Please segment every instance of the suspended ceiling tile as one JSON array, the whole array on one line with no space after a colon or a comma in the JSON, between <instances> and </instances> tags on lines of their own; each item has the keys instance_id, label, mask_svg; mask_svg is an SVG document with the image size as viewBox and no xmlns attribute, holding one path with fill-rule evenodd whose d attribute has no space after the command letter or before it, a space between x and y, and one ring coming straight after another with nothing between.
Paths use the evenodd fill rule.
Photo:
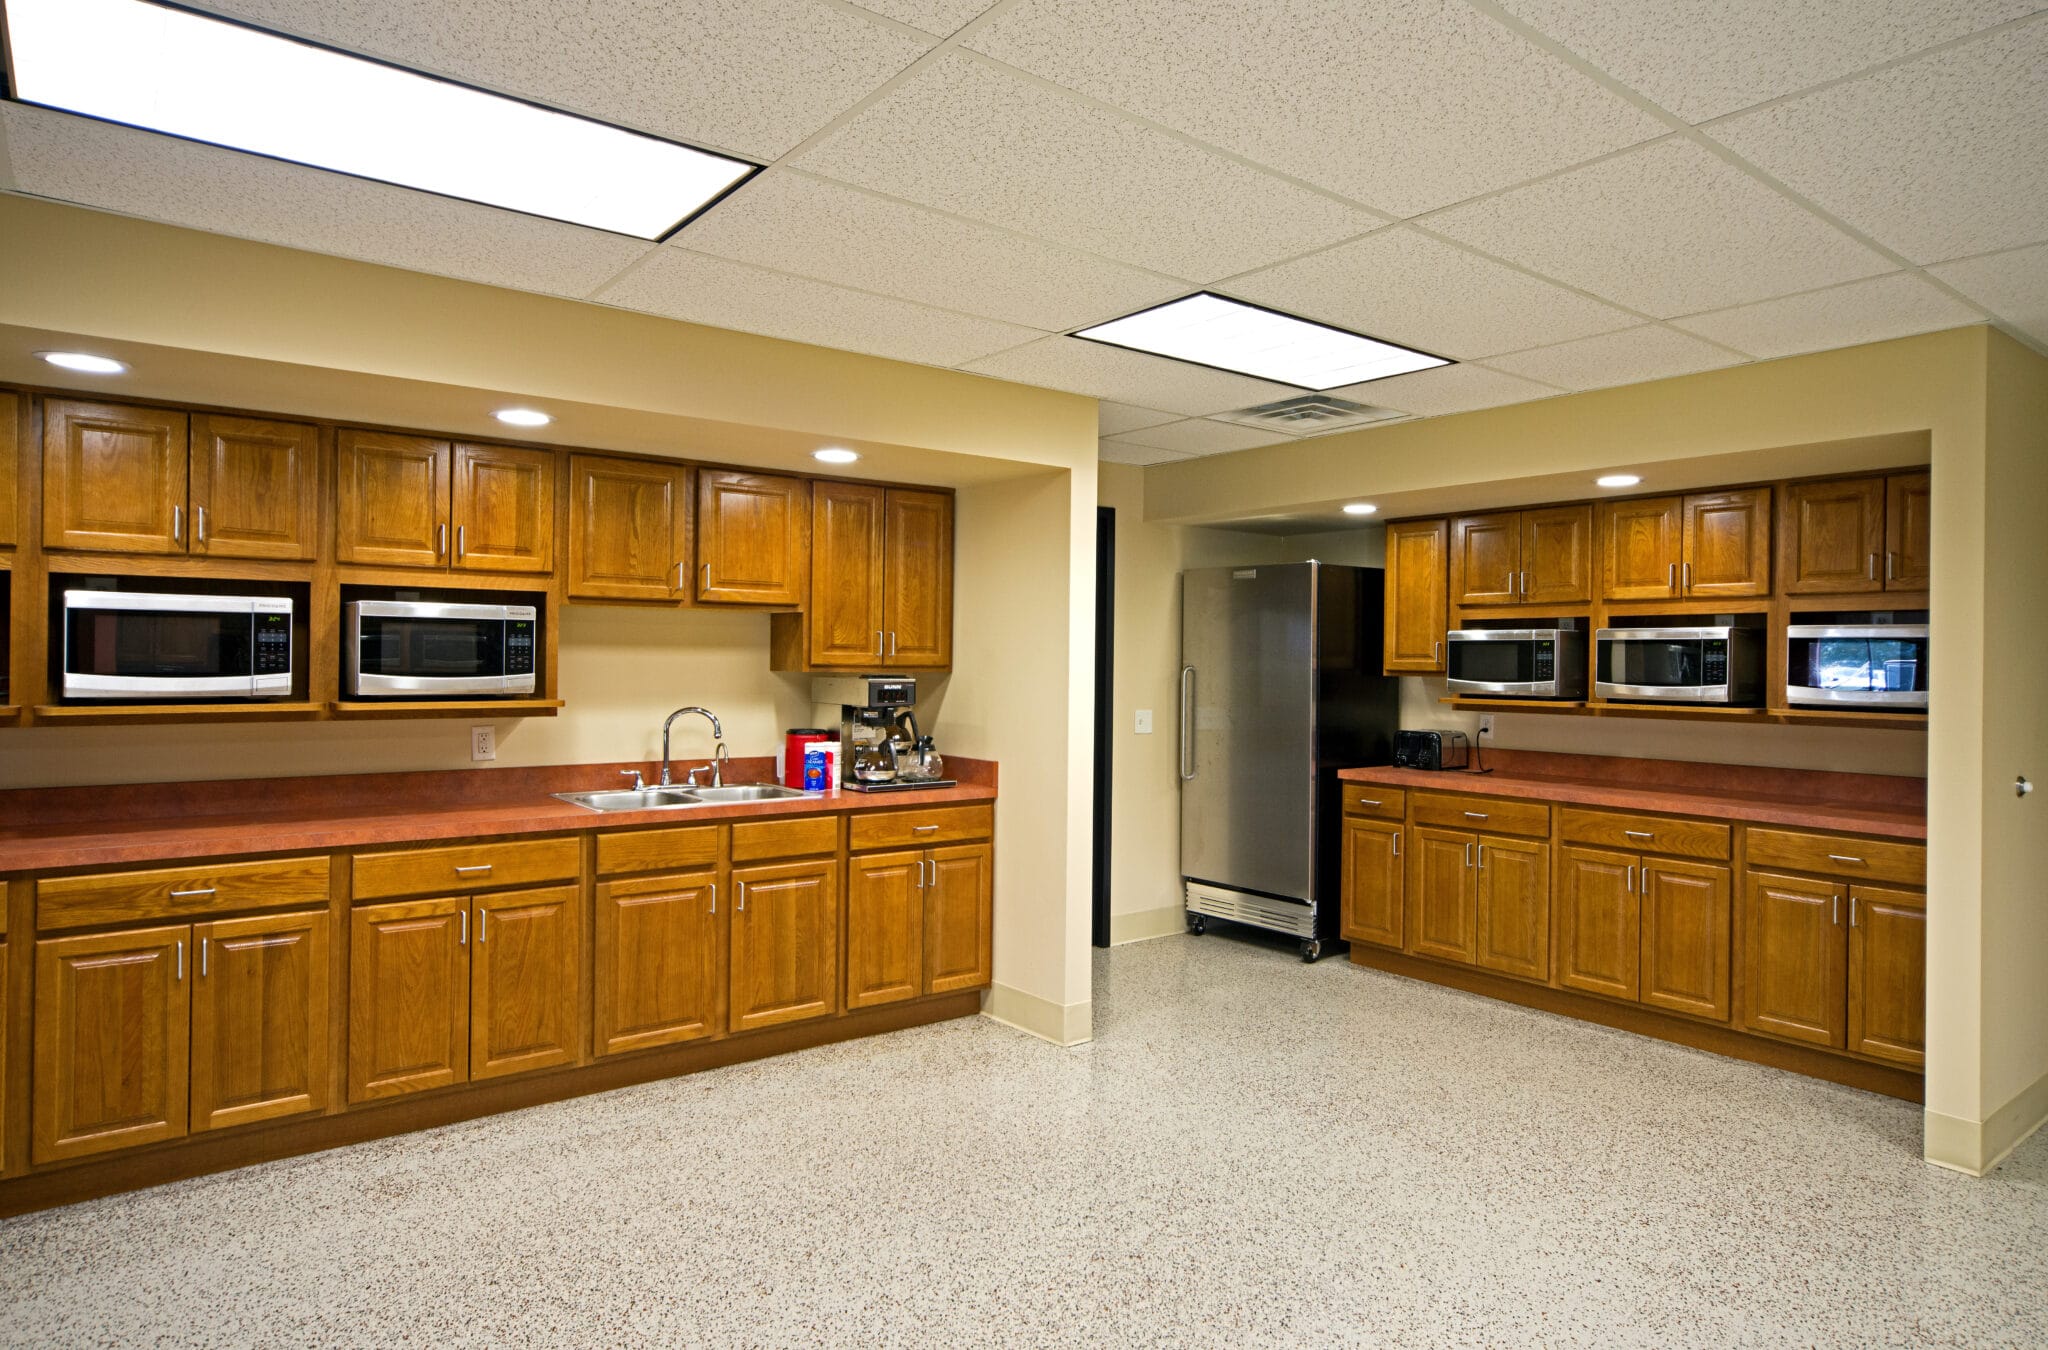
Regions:
<instances>
[{"instance_id":1,"label":"suspended ceiling tile","mask_svg":"<svg viewBox=\"0 0 2048 1350\"><path fill-rule=\"evenodd\" d=\"M1707 133L1870 237L1924 264L2048 239L2048 50L2048 15L1904 64L1712 124Z\"/></svg>"},{"instance_id":2,"label":"suspended ceiling tile","mask_svg":"<svg viewBox=\"0 0 2048 1350\"><path fill-rule=\"evenodd\" d=\"M1098 458L1103 461L1121 464L1143 466L1180 461L1193 457L1163 449L1118 442L1104 438L1098 441Z\"/></svg>"},{"instance_id":3,"label":"suspended ceiling tile","mask_svg":"<svg viewBox=\"0 0 2048 1350\"><path fill-rule=\"evenodd\" d=\"M636 269L595 297L600 302L698 323L919 363L955 366L1041 336L1036 330L939 310L896 299L862 293L671 247L658 250Z\"/></svg>"},{"instance_id":4,"label":"suspended ceiling tile","mask_svg":"<svg viewBox=\"0 0 2048 1350\"><path fill-rule=\"evenodd\" d=\"M1499 6L1669 111L1697 123L1832 80L2037 11L2041 0L1854 0L1853 4L1775 0L1717 0L1712 5L1686 0L1497 0Z\"/></svg>"},{"instance_id":5,"label":"suspended ceiling tile","mask_svg":"<svg viewBox=\"0 0 2048 1350\"><path fill-rule=\"evenodd\" d=\"M939 36L950 35L987 9L994 0L854 0L860 7L910 25Z\"/></svg>"},{"instance_id":6,"label":"suspended ceiling tile","mask_svg":"<svg viewBox=\"0 0 2048 1350\"><path fill-rule=\"evenodd\" d=\"M1739 364L1743 358L1703 340L1652 325L1492 359L1489 365L1566 390L1581 390L1649 381Z\"/></svg>"},{"instance_id":7,"label":"suspended ceiling tile","mask_svg":"<svg viewBox=\"0 0 2048 1350\"><path fill-rule=\"evenodd\" d=\"M1099 401L1098 406L1098 419L1099 433L1103 436L1110 436L1178 420L1178 414L1109 401Z\"/></svg>"},{"instance_id":8,"label":"suspended ceiling tile","mask_svg":"<svg viewBox=\"0 0 2048 1350\"><path fill-rule=\"evenodd\" d=\"M1932 267L1929 272L1996 315L2004 323L2043 344L2048 344L2048 243Z\"/></svg>"},{"instance_id":9,"label":"suspended ceiling tile","mask_svg":"<svg viewBox=\"0 0 2048 1350\"><path fill-rule=\"evenodd\" d=\"M1982 322L1983 315L1915 274L1901 272L1815 292L1673 321L1672 325L1763 359L1854 345Z\"/></svg>"},{"instance_id":10,"label":"suspended ceiling tile","mask_svg":"<svg viewBox=\"0 0 2048 1350\"><path fill-rule=\"evenodd\" d=\"M1263 0L1257 4L1163 0L1025 0L967 38L969 47L1396 216L1412 215L1533 177L1662 134L1665 126L1597 82L1464 4L1343 0Z\"/></svg>"},{"instance_id":11,"label":"suspended ceiling tile","mask_svg":"<svg viewBox=\"0 0 2048 1350\"><path fill-rule=\"evenodd\" d=\"M1086 326L1184 294L1187 285L1106 260L801 174L778 170L760 177L686 229L675 242L690 249L862 289L1047 330Z\"/></svg>"},{"instance_id":12,"label":"suspended ceiling tile","mask_svg":"<svg viewBox=\"0 0 2048 1350\"><path fill-rule=\"evenodd\" d=\"M1440 355L1468 360L1637 325L1637 316L1402 226L1229 281L1222 289L1255 302Z\"/></svg>"},{"instance_id":13,"label":"suspended ceiling tile","mask_svg":"<svg viewBox=\"0 0 2048 1350\"><path fill-rule=\"evenodd\" d=\"M1727 307L1895 270L1896 265L1701 146L1674 138L1428 218L1431 229L1638 311L1664 317Z\"/></svg>"},{"instance_id":14,"label":"suspended ceiling tile","mask_svg":"<svg viewBox=\"0 0 2048 1350\"><path fill-rule=\"evenodd\" d=\"M1241 272L1361 233L1383 222L1374 214L1343 204L1027 79L1018 78L964 54L949 52L796 159L799 168L1175 276L1202 281Z\"/></svg>"},{"instance_id":15,"label":"suspended ceiling tile","mask_svg":"<svg viewBox=\"0 0 2048 1350\"><path fill-rule=\"evenodd\" d=\"M1054 336L968 364L967 369L994 377L1195 416L1247 407L1302 393L1299 389L1069 337Z\"/></svg>"},{"instance_id":16,"label":"suspended ceiling tile","mask_svg":"<svg viewBox=\"0 0 2048 1350\"><path fill-rule=\"evenodd\" d=\"M1443 415L1546 398L1563 392L1558 388L1477 365L1459 364L1374 381L1329 391L1340 397L1425 417Z\"/></svg>"},{"instance_id":17,"label":"suspended ceiling tile","mask_svg":"<svg viewBox=\"0 0 2048 1350\"><path fill-rule=\"evenodd\" d=\"M1193 418L1119 435L1109 438L1120 443L1146 446L1194 455L1231 452L1294 440L1294 435L1200 418Z\"/></svg>"},{"instance_id":18,"label":"suspended ceiling tile","mask_svg":"<svg viewBox=\"0 0 2048 1350\"><path fill-rule=\"evenodd\" d=\"M0 103L16 187L21 192L196 229L524 290L581 298L650 250L644 241L12 103Z\"/></svg>"},{"instance_id":19,"label":"suspended ceiling tile","mask_svg":"<svg viewBox=\"0 0 2048 1350\"><path fill-rule=\"evenodd\" d=\"M378 0L197 0L207 8L358 52L654 133L766 160L779 156L879 87L936 44L846 9L812 0L696 0L686 5L547 0L440 0L431 4Z\"/></svg>"}]
</instances>

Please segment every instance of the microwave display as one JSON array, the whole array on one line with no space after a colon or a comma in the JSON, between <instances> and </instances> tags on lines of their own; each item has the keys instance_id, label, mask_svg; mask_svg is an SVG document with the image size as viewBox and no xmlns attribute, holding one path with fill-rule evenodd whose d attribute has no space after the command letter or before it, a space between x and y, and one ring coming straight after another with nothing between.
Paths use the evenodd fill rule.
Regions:
<instances>
[{"instance_id":1,"label":"microwave display","mask_svg":"<svg viewBox=\"0 0 2048 1350\"><path fill-rule=\"evenodd\" d=\"M344 672L346 691L357 696L426 697L531 693L534 689L538 613L533 606L399 601L359 601L348 604L352 658Z\"/></svg>"},{"instance_id":2,"label":"microwave display","mask_svg":"<svg viewBox=\"0 0 2048 1350\"><path fill-rule=\"evenodd\" d=\"M275 696L289 693L292 675L291 602L287 599L70 591L64 595L62 692L65 696L102 699L188 698L218 696Z\"/></svg>"}]
</instances>

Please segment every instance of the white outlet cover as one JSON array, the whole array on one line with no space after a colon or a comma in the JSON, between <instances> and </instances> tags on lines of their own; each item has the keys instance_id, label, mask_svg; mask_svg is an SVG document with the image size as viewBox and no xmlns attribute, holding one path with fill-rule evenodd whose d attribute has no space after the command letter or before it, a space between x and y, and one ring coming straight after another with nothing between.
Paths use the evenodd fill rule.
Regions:
<instances>
[{"instance_id":1,"label":"white outlet cover","mask_svg":"<svg viewBox=\"0 0 2048 1350\"><path fill-rule=\"evenodd\" d=\"M484 725L471 727L472 743L472 759L476 762L495 760L495 725Z\"/></svg>"},{"instance_id":2,"label":"white outlet cover","mask_svg":"<svg viewBox=\"0 0 2048 1350\"><path fill-rule=\"evenodd\" d=\"M1138 709L1135 714L1135 734L1151 734L1153 730L1153 714L1151 709Z\"/></svg>"}]
</instances>

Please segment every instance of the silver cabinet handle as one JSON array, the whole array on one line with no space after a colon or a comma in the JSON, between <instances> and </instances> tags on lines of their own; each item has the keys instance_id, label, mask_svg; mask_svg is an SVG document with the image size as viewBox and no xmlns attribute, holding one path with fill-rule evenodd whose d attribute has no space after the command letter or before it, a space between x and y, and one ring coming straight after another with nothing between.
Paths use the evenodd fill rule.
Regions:
<instances>
[{"instance_id":1,"label":"silver cabinet handle","mask_svg":"<svg viewBox=\"0 0 2048 1350\"><path fill-rule=\"evenodd\" d=\"M927 859L919 858L917 865L917 878L916 885L921 891L927 889Z\"/></svg>"},{"instance_id":2,"label":"silver cabinet handle","mask_svg":"<svg viewBox=\"0 0 2048 1350\"><path fill-rule=\"evenodd\" d=\"M715 880L708 883L709 895L709 913L713 915L717 914L717 886Z\"/></svg>"},{"instance_id":3,"label":"silver cabinet handle","mask_svg":"<svg viewBox=\"0 0 2048 1350\"><path fill-rule=\"evenodd\" d=\"M711 588L710 564L708 562L702 565L702 589L708 592Z\"/></svg>"},{"instance_id":4,"label":"silver cabinet handle","mask_svg":"<svg viewBox=\"0 0 2048 1350\"><path fill-rule=\"evenodd\" d=\"M174 503L171 530L174 541L183 543L183 531L182 508Z\"/></svg>"},{"instance_id":5,"label":"silver cabinet handle","mask_svg":"<svg viewBox=\"0 0 2048 1350\"><path fill-rule=\"evenodd\" d=\"M736 912L744 912L746 893L746 883L742 881L735 882L737 895L736 906Z\"/></svg>"},{"instance_id":6,"label":"silver cabinet handle","mask_svg":"<svg viewBox=\"0 0 2048 1350\"><path fill-rule=\"evenodd\" d=\"M1393 847L1392 856L1397 859L1401 857L1401 832L1397 830L1391 834Z\"/></svg>"},{"instance_id":7,"label":"silver cabinet handle","mask_svg":"<svg viewBox=\"0 0 2048 1350\"><path fill-rule=\"evenodd\" d=\"M897 634L895 630L890 630L888 634L889 642L888 656L892 658L896 657L898 649Z\"/></svg>"},{"instance_id":8,"label":"silver cabinet handle","mask_svg":"<svg viewBox=\"0 0 2048 1350\"><path fill-rule=\"evenodd\" d=\"M480 908L477 911L478 928L477 932L478 940L480 944L487 940L488 919L488 910Z\"/></svg>"},{"instance_id":9,"label":"silver cabinet handle","mask_svg":"<svg viewBox=\"0 0 2048 1350\"><path fill-rule=\"evenodd\" d=\"M1635 893L1636 889L1635 880L1636 866L1632 864L1627 867L1627 873L1625 881L1625 891Z\"/></svg>"},{"instance_id":10,"label":"silver cabinet handle","mask_svg":"<svg viewBox=\"0 0 2048 1350\"><path fill-rule=\"evenodd\" d=\"M1463 812L1465 818L1483 820L1488 819L1488 813L1478 812L1468 810Z\"/></svg>"},{"instance_id":11,"label":"silver cabinet handle","mask_svg":"<svg viewBox=\"0 0 2048 1350\"><path fill-rule=\"evenodd\" d=\"M464 554L466 541L466 525L456 527L456 560L460 560Z\"/></svg>"},{"instance_id":12,"label":"silver cabinet handle","mask_svg":"<svg viewBox=\"0 0 2048 1350\"><path fill-rule=\"evenodd\" d=\"M467 906L458 913L460 922L458 944L466 947L468 942L468 910Z\"/></svg>"},{"instance_id":13,"label":"silver cabinet handle","mask_svg":"<svg viewBox=\"0 0 2048 1350\"><path fill-rule=\"evenodd\" d=\"M1468 841L1465 846L1465 865L1469 870L1473 865L1473 856L1474 842Z\"/></svg>"},{"instance_id":14,"label":"silver cabinet handle","mask_svg":"<svg viewBox=\"0 0 2048 1350\"><path fill-rule=\"evenodd\" d=\"M439 557L446 553L446 522L437 525L435 541L435 557Z\"/></svg>"},{"instance_id":15,"label":"silver cabinet handle","mask_svg":"<svg viewBox=\"0 0 2048 1350\"><path fill-rule=\"evenodd\" d=\"M1477 853L1477 869L1483 870L1485 863L1485 856L1486 846L1483 842L1478 844Z\"/></svg>"},{"instance_id":16,"label":"silver cabinet handle","mask_svg":"<svg viewBox=\"0 0 2048 1350\"><path fill-rule=\"evenodd\" d=\"M1383 804L1380 800L1359 798L1359 803L1366 806L1378 807Z\"/></svg>"},{"instance_id":17,"label":"silver cabinet handle","mask_svg":"<svg viewBox=\"0 0 2048 1350\"><path fill-rule=\"evenodd\" d=\"M1521 580L1521 596L1526 599L1529 590L1528 579L1529 574L1526 570L1520 574Z\"/></svg>"},{"instance_id":18,"label":"silver cabinet handle","mask_svg":"<svg viewBox=\"0 0 2048 1350\"><path fill-rule=\"evenodd\" d=\"M1850 926L1853 928L1858 926L1858 897L1852 894L1850 900Z\"/></svg>"},{"instance_id":19,"label":"silver cabinet handle","mask_svg":"<svg viewBox=\"0 0 2048 1350\"><path fill-rule=\"evenodd\" d=\"M1873 581L1877 579L1877 553L1872 553L1867 556L1866 579Z\"/></svg>"},{"instance_id":20,"label":"silver cabinet handle","mask_svg":"<svg viewBox=\"0 0 2048 1350\"><path fill-rule=\"evenodd\" d=\"M194 509L195 542L202 544L206 542L206 527L207 513L204 505Z\"/></svg>"},{"instance_id":21,"label":"silver cabinet handle","mask_svg":"<svg viewBox=\"0 0 2048 1350\"><path fill-rule=\"evenodd\" d=\"M1831 925L1839 926L1840 893L1836 893L1831 898Z\"/></svg>"},{"instance_id":22,"label":"silver cabinet handle","mask_svg":"<svg viewBox=\"0 0 2048 1350\"><path fill-rule=\"evenodd\" d=\"M170 898L185 898L209 896L216 894L217 888L210 887L176 890L169 892Z\"/></svg>"},{"instance_id":23,"label":"silver cabinet handle","mask_svg":"<svg viewBox=\"0 0 2048 1350\"><path fill-rule=\"evenodd\" d=\"M913 833L924 833L937 832L940 827L936 824L926 824L913 827Z\"/></svg>"},{"instance_id":24,"label":"silver cabinet handle","mask_svg":"<svg viewBox=\"0 0 2048 1350\"><path fill-rule=\"evenodd\" d=\"M680 591L685 585L685 562L680 560L675 564L676 576L673 589Z\"/></svg>"},{"instance_id":25,"label":"silver cabinet handle","mask_svg":"<svg viewBox=\"0 0 2048 1350\"><path fill-rule=\"evenodd\" d=\"M884 634L883 630L875 630L876 642L876 656L879 660L884 654Z\"/></svg>"},{"instance_id":26,"label":"silver cabinet handle","mask_svg":"<svg viewBox=\"0 0 2048 1350\"><path fill-rule=\"evenodd\" d=\"M1627 837L1649 840L1654 838L1654 833L1646 831L1626 830L1622 831Z\"/></svg>"},{"instance_id":27,"label":"silver cabinet handle","mask_svg":"<svg viewBox=\"0 0 2048 1350\"><path fill-rule=\"evenodd\" d=\"M1675 589L1677 585L1677 570L1678 566L1675 562L1668 565L1667 570L1667 589Z\"/></svg>"},{"instance_id":28,"label":"silver cabinet handle","mask_svg":"<svg viewBox=\"0 0 2048 1350\"><path fill-rule=\"evenodd\" d=\"M1842 863L1862 865L1865 860L1860 857L1845 855L1830 854L1827 855L1830 860Z\"/></svg>"},{"instance_id":29,"label":"silver cabinet handle","mask_svg":"<svg viewBox=\"0 0 2048 1350\"><path fill-rule=\"evenodd\" d=\"M185 945L183 940L175 941L176 960L175 979L181 983L184 978L184 949Z\"/></svg>"},{"instance_id":30,"label":"silver cabinet handle","mask_svg":"<svg viewBox=\"0 0 2048 1350\"><path fill-rule=\"evenodd\" d=\"M1443 643L1440 639L1433 643L1433 664L1441 665L1442 661L1442 653Z\"/></svg>"},{"instance_id":31,"label":"silver cabinet handle","mask_svg":"<svg viewBox=\"0 0 2048 1350\"><path fill-rule=\"evenodd\" d=\"M199 974L201 978L206 978L209 973L209 955L210 939L202 938L200 942L200 953ZM1852 922L1853 920L1853 905L1852 907Z\"/></svg>"},{"instance_id":32,"label":"silver cabinet handle","mask_svg":"<svg viewBox=\"0 0 2048 1350\"><path fill-rule=\"evenodd\" d=\"M1895 565L1896 553L1888 550L1885 554L1885 580L1889 582L1895 579ZM1852 904L1852 927L1853 923L1853 902Z\"/></svg>"},{"instance_id":33,"label":"silver cabinet handle","mask_svg":"<svg viewBox=\"0 0 2048 1350\"><path fill-rule=\"evenodd\" d=\"M1179 717L1181 732L1180 759L1180 777L1184 782L1195 776L1196 769L1194 761L1192 715L1192 689L1196 669L1189 665L1182 667L1180 682L1180 700Z\"/></svg>"},{"instance_id":34,"label":"silver cabinet handle","mask_svg":"<svg viewBox=\"0 0 2048 1350\"><path fill-rule=\"evenodd\" d=\"M453 870L459 875L481 872L491 872L493 864L480 864L478 865L456 865Z\"/></svg>"},{"instance_id":35,"label":"silver cabinet handle","mask_svg":"<svg viewBox=\"0 0 2048 1350\"><path fill-rule=\"evenodd\" d=\"M1689 591L1691 584L1691 564L1688 560L1681 564L1681 591Z\"/></svg>"}]
</instances>

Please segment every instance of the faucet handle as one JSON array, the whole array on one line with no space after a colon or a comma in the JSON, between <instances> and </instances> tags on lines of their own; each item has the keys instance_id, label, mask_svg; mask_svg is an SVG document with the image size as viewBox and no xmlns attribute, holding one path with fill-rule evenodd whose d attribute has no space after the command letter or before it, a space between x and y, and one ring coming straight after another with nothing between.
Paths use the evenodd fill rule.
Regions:
<instances>
[{"instance_id":1,"label":"faucet handle","mask_svg":"<svg viewBox=\"0 0 2048 1350\"><path fill-rule=\"evenodd\" d=\"M634 779L633 788L637 791L645 791L645 785L642 771L635 769L617 771L620 776L630 776Z\"/></svg>"},{"instance_id":2,"label":"faucet handle","mask_svg":"<svg viewBox=\"0 0 2048 1350\"><path fill-rule=\"evenodd\" d=\"M685 785L692 787L704 786L698 779L698 774L713 770L713 765L704 765L687 771L685 777Z\"/></svg>"}]
</instances>

